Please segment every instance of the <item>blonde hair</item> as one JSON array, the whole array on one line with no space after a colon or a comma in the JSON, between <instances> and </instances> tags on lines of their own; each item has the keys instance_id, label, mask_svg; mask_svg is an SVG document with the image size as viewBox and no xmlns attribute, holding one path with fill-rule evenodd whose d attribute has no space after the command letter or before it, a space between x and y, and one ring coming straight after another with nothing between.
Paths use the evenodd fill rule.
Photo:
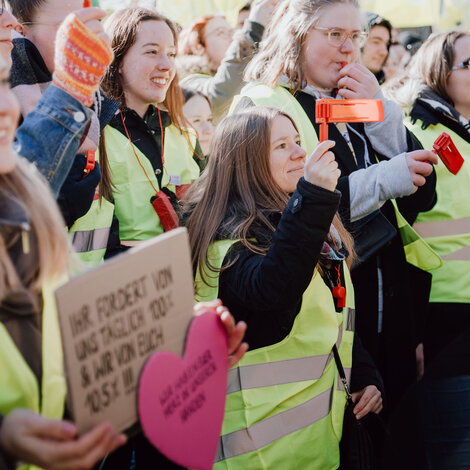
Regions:
<instances>
[{"instance_id":1,"label":"blonde hair","mask_svg":"<svg viewBox=\"0 0 470 470\"><path fill-rule=\"evenodd\" d=\"M302 68L302 49L308 33L313 26L318 23L321 15L325 9L338 4L351 4L359 9L359 0L286 0L279 5L261 44L259 52L247 66L244 77L245 81L260 81L274 88L280 75L286 75L289 81L290 89L294 92L304 87L306 82Z\"/></svg>"},{"instance_id":2,"label":"blonde hair","mask_svg":"<svg viewBox=\"0 0 470 470\"><path fill-rule=\"evenodd\" d=\"M31 230L30 234L34 234L29 240L37 240L38 264L36 268L31 270L31 274L29 278L21 280L30 286L31 291L39 292L46 281L57 279L61 277L67 272L70 262L70 246L68 236L65 227L65 223L47 184L43 179L36 168L21 157L19 157L16 166L10 173L0 174L0 194L9 195L17 198L25 208L30 224ZM9 256L7 242L0 233L0 300L5 292L20 283L13 261Z\"/></svg>"},{"instance_id":3,"label":"blonde hair","mask_svg":"<svg viewBox=\"0 0 470 470\"><path fill-rule=\"evenodd\" d=\"M384 85L383 90L385 95L394 100L409 114L414 103L424 89L428 87L448 103L454 105L447 91L447 84L454 60L454 49L456 41L462 37L470 35L467 31L452 30L447 32L440 33L432 35L423 43L411 60L407 69Z\"/></svg>"}]
</instances>

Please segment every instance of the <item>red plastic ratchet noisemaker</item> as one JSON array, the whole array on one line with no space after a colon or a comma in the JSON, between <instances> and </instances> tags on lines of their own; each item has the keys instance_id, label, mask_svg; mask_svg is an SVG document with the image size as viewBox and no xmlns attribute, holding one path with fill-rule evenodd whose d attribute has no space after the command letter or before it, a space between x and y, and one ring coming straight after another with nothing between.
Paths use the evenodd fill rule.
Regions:
<instances>
[{"instance_id":1,"label":"red plastic ratchet noisemaker","mask_svg":"<svg viewBox=\"0 0 470 470\"><path fill-rule=\"evenodd\" d=\"M464 162L463 158L456 147L451 138L448 134L444 132L437 138L433 145L433 152L436 153L450 172L455 175L459 172Z\"/></svg>"},{"instance_id":2,"label":"red plastic ratchet noisemaker","mask_svg":"<svg viewBox=\"0 0 470 470\"><path fill-rule=\"evenodd\" d=\"M370 99L347 99L343 100L329 99L321 99L316 101L316 123L320 123L320 133L319 140L322 142L328 139L328 123L351 122L376 122L384 120L384 112L382 100Z\"/></svg>"}]
</instances>

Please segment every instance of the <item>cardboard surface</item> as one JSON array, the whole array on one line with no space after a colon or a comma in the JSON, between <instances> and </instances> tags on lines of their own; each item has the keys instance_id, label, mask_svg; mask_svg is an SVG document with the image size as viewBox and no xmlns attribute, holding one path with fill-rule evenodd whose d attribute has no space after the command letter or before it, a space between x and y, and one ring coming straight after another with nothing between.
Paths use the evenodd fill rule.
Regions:
<instances>
[{"instance_id":1,"label":"cardboard surface","mask_svg":"<svg viewBox=\"0 0 470 470\"><path fill-rule=\"evenodd\" d=\"M198 470L208 470L213 467L223 420L227 385L227 343L225 331L216 313L206 313L193 319L188 336L184 359L168 352L156 352L145 365L140 379L138 396L140 421L144 432L149 441L170 459L182 466Z\"/></svg>"},{"instance_id":2,"label":"cardboard surface","mask_svg":"<svg viewBox=\"0 0 470 470\"><path fill-rule=\"evenodd\" d=\"M143 365L156 350L163 350L182 355L187 328L193 316L193 281L189 245L186 229L178 228L143 244L91 271L77 277L56 291L56 298L62 335L69 399L74 420L80 433L86 432L103 421L110 421L118 431L123 431L137 422L137 385Z\"/></svg>"}]
</instances>

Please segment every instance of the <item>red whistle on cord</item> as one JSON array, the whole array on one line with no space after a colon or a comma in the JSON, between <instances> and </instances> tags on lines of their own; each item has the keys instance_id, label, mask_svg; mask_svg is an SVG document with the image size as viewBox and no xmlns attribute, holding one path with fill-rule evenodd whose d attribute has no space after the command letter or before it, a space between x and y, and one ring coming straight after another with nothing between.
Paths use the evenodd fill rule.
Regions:
<instances>
[{"instance_id":1,"label":"red whistle on cord","mask_svg":"<svg viewBox=\"0 0 470 470\"><path fill-rule=\"evenodd\" d=\"M86 164L84 170L84 177L88 175L95 167L95 151L91 150L88 150L86 156Z\"/></svg>"},{"instance_id":2,"label":"red whistle on cord","mask_svg":"<svg viewBox=\"0 0 470 470\"><path fill-rule=\"evenodd\" d=\"M436 153L450 172L455 175L459 172L464 162L463 158L456 147L451 138L448 134L444 132L437 138L433 145L433 152Z\"/></svg>"},{"instance_id":3,"label":"red whistle on cord","mask_svg":"<svg viewBox=\"0 0 470 470\"><path fill-rule=\"evenodd\" d=\"M316 123L320 123L320 133L319 140L322 142L328 139L328 124L342 122L376 122L384 120L384 112L382 100L368 99L347 99L343 100L329 99L321 99L316 101Z\"/></svg>"}]
</instances>

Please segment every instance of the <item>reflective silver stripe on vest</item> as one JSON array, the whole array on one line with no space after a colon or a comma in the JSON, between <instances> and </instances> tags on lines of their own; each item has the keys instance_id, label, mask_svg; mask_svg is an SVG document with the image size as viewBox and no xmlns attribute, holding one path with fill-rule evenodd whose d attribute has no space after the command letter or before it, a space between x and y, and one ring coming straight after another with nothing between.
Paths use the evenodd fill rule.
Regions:
<instances>
[{"instance_id":1,"label":"reflective silver stripe on vest","mask_svg":"<svg viewBox=\"0 0 470 470\"><path fill-rule=\"evenodd\" d=\"M221 436L218 447L215 462L220 461L258 450L283 437L307 427L326 417L330 411L331 407L331 397L332 389L328 390L297 406L256 423L249 427Z\"/></svg>"},{"instance_id":2,"label":"reflective silver stripe on vest","mask_svg":"<svg viewBox=\"0 0 470 470\"><path fill-rule=\"evenodd\" d=\"M108 241L110 230L109 226L104 228L102 228L91 230L77 231L72 233L72 243L74 248L76 252L81 253L86 252L90 252L95 250L106 249Z\"/></svg>"},{"instance_id":3,"label":"reflective silver stripe on vest","mask_svg":"<svg viewBox=\"0 0 470 470\"><path fill-rule=\"evenodd\" d=\"M235 393L244 390L311 380L318 380L329 363L333 356L331 352L327 355L321 355L296 358L257 364L239 366L235 368L230 369L228 373L227 394ZM355 313L354 309L348 308L346 314L346 330L354 332ZM343 329L341 324L339 330L336 344L338 348L342 338L342 333Z\"/></svg>"},{"instance_id":4,"label":"reflective silver stripe on vest","mask_svg":"<svg viewBox=\"0 0 470 470\"><path fill-rule=\"evenodd\" d=\"M244 389L251 389L304 381L319 379L329 361L331 354L327 355L312 356L265 363L241 366L229 370L228 375L228 379L227 394L238 392Z\"/></svg>"},{"instance_id":5,"label":"reflective silver stripe on vest","mask_svg":"<svg viewBox=\"0 0 470 470\"><path fill-rule=\"evenodd\" d=\"M423 222L414 224L413 227L418 234L423 238L442 237L464 234L470 234L470 217L466 217L460 219L431 222Z\"/></svg>"},{"instance_id":6,"label":"reflective silver stripe on vest","mask_svg":"<svg viewBox=\"0 0 470 470\"><path fill-rule=\"evenodd\" d=\"M451 261L470 261L470 246L467 246L450 254L442 256L443 261L444 260Z\"/></svg>"}]
</instances>

